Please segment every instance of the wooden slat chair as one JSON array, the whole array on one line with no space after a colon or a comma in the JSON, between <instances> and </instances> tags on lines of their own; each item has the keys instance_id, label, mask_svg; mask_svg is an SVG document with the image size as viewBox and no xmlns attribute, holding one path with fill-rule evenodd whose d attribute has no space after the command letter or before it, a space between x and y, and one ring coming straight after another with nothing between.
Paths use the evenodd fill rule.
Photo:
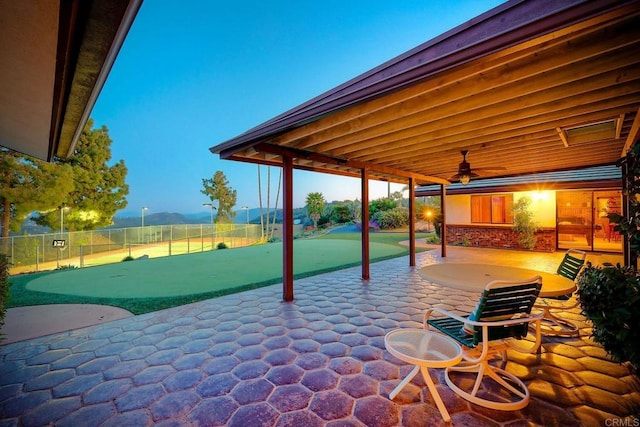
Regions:
<instances>
[{"instance_id":1,"label":"wooden slat chair","mask_svg":"<svg viewBox=\"0 0 640 427\"><path fill-rule=\"evenodd\" d=\"M496 280L487 284L474 311L467 316L460 316L440 308L431 308L425 314L424 329L434 328L454 339L463 346L463 363L445 370L445 379L450 388L457 394L473 403L489 408L501 410L517 410L527 406L530 397L528 389L520 379L505 370L489 364L489 360L499 351L506 363L506 350L510 348L524 353L535 353L540 346L541 336L539 326L543 314L532 315L531 311L542 286L542 280L539 275L523 281L510 281ZM456 372L477 374L471 390L462 390L463 382L459 385L454 382L451 374ZM487 376L500 386L499 399L489 399L492 394L483 392L480 387ZM509 338L519 340L527 336L530 324L536 324L535 342L526 346L514 344ZM438 314L432 318L432 314Z\"/></svg>"},{"instance_id":2,"label":"wooden slat chair","mask_svg":"<svg viewBox=\"0 0 640 427\"><path fill-rule=\"evenodd\" d=\"M578 304L577 299L572 302L568 302L572 297L574 293L557 297L540 298L538 302L534 307L543 310L544 317L541 326L542 334L547 335L574 337L579 336L579 328L573 323L557 316L552 311L560 312L575 308ZM575 249L570 249L565 253L564 257L557 270L557 274L573 281L575 281L585 262L586 252Z\"/></svg>"}]
</instances>

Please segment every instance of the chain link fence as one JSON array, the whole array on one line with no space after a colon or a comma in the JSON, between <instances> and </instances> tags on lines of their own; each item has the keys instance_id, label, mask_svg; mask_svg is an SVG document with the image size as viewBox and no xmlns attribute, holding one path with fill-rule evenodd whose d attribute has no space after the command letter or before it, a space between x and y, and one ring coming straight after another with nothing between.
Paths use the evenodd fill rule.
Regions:
<instances>
[{"instance_id":1,"label":"chain link fence","mask_svg":"<svg viewBox=\"0 0 640 427\"><path fill-rule=\"evenodd\" d=\"M252 245L261 239L260 225L244 224L181 224L179 225L163 225L89 231L54 233L35 235L14 236L0 239L0 252L10 257L10 274L34 272L69 266L82 267L119 262L126 257L160 257L215 250L223 244L229 248Z\"/></svg>"}]
</instances>

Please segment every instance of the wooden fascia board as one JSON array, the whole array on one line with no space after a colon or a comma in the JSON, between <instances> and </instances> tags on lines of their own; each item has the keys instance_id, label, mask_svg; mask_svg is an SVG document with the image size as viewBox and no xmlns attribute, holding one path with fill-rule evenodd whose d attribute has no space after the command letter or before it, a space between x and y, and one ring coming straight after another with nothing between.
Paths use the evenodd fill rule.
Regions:
<instances>
[{"instance_id":1,"label":"wooden fascia board","mask_svg":"<svg viewBox=\"0 0 640 427\"><path fill-rule=\"evenodd\" d=\"M301 158L314 161L362 170L367 169L371 172L387 175L405 178L413 178L419 182L434 183L446 185L451 183L447 180L442 178L410 172L375 164L333 157L327 155L301 150L264 143L260 143L252 147L258 151L277 155L284 157Z\"/></svg>"}]
</instances>

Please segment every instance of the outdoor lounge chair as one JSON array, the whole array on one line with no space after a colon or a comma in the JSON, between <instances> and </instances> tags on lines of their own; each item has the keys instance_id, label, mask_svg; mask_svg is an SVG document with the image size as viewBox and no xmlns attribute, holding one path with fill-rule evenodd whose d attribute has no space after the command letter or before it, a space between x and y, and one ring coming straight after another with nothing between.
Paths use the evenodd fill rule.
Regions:
<instances>
[{"instance_id":1,"label":"outdoor lounge chair","mask_svg":"<svg viewBox=\"0 0 640 427\"><path fill-rule=\"evenodd\" d=\"M573 294L563 295L564 296L541 298L534 307L543 310L544 317L540 327L544 335L567 336L579 336L579 330L576 325L553 314L551 310L558 311L565 311L576 307L578 303L577 300L570 302ZM575 281L585 262L586 252L575 249L570 249L565 253L564 257L557 270L557 274L573 281Z\"/></svg>"},{"instance_id":2,"label":"outdoor lounge chair","mask_svg":"<svg viewBox=\"0 0 640 427\"><path fill-rule=\"evenodd\" d=\"M542 280L539 275L523 281L493 281L487 284L473 312L467 316L460 316L440 308L431 308L424 315L424 329L432 327L454 339L463 346L463 363L445 370L445 379L450 388L457 394L473 403L489 408L501 410L517 410L526 406L530 398L529 391L523 382L514 375L488 363L498 351L506 364L506 349L512 349L526 353L535 353L541 344L541 336L539 326L543 314L532 315L531 310L542 286ZM532 323L536 325L535 342L517 346L514 341L507 338L519 340L527 336L529 327ZM467 376L472 376L472 388ZM436 314L447 317L431 316Z\"/></svg>"}]
</instances>

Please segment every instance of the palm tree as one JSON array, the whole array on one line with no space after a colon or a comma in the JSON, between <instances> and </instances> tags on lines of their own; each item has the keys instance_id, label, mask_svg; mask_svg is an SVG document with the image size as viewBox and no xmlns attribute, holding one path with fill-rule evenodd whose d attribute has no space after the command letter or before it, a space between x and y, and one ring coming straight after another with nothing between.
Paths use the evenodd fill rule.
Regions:
<instances>
[{"instance_id":1,"label":"palm tree","mask_svg":"<svg viewBox=\"0 0 640 427\"><path fill-rule=\"evenodd\" d=\"M307 195L306 202L307 213L314 223L314 229L318 230L317 229L317 223L321 216L324 211L326 203L322 193L316 192L312 192Z\"/></svg>"}]
</instances>

